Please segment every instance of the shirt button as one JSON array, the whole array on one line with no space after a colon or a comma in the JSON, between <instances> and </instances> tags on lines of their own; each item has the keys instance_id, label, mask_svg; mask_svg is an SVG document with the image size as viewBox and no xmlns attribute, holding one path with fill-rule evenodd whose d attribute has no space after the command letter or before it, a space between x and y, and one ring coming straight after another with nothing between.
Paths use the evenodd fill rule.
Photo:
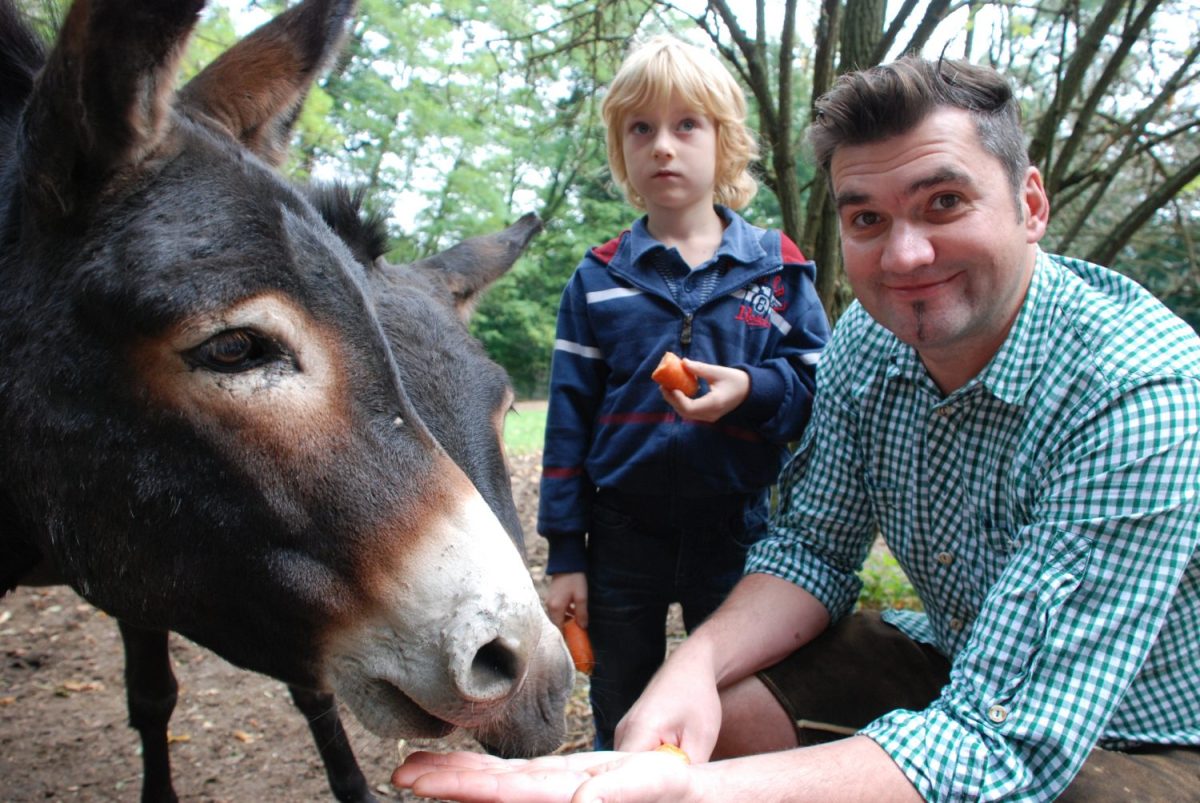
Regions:
<instances>
[{"instance_id":1,"label":"shirt button","mask_svg":"<svg viewBox=\"0 0 1200 803\"><path fill-rule=\"evenodd\" d=\"M987 715L991 721L997 724L1004 722L1006 720L1008 713L1005 707L997 704L988 708Z\"/></svg>"},{"instance_id":2,"label":"shirt button","mask_svg":"<svg viewBox=\"0 0 1200 803\"><path fill-rule=\"evenodd\" d=\"M943 551L937 554L935 558L937 562L943 566L948 566L954 562L954 556L951 552Z\"/></svg>"},{"instance_id":3,"label":"shirt button","mask_svg":"<svg viewBox=\"0 0 1200 803\"><path fill-rule=\"evenodd\" d=\"M951 630L957 632L962 630L964 626L963 620L957 617L954 617L949 620L948 624Z\"/></svg>"},{"instance_id":4,"label":"shirt button","mask_svg":"<svg viewBox=\"0 0 1200 803\"><path fill-rule=\"evenodd\" d=\"M941 407L936 410L937 415L943 418L947 418L951 417L954 413L953 409L949 407Z\"/></svg>"}]
</instances>

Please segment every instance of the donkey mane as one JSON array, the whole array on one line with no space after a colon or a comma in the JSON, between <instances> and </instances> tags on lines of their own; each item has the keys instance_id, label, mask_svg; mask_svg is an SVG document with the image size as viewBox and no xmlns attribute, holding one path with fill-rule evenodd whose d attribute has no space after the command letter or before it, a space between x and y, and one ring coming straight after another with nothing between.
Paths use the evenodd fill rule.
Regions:
<instances>
[{"instance_id":1,"label":"donkey mane","mask_svg":"<svg viewBox=\"0 0 1200 803\"><path fill-rule=\"evenodd\" d=\"M340 182L312 184L307 190L308 199L318 213L338 236L346 243L357 260L369 268L373 267L377 259L385 255L389 249L389 238L385 216L376 210L366 209L366 187L352 188Z\"/></svg>"}]
</instances>

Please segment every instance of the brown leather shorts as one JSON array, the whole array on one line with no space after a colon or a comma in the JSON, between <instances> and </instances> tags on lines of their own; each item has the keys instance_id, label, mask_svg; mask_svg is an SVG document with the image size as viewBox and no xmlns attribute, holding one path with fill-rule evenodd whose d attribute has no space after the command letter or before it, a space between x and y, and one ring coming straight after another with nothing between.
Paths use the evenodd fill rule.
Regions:
<instances>
[{"instance_id":1,"label":"brown leather shorts","mask_svg":"<svg viewBox=\"0 0 1200 803\"><path fill-rule=\"evenodd\" d=\"M876 612L851 614L787 658L757 674L794 722L799 745L806 746L848 736L893 709L922 710L937 697L949 678L950 662L933 648L913 641L899 630L883 622ZM1151 746L1131 753L1095 749L1072 784L1058 799L1062 801L1141 801L1169 803L1200 800L1200 748Z\"/></svg>"}]
</instances>

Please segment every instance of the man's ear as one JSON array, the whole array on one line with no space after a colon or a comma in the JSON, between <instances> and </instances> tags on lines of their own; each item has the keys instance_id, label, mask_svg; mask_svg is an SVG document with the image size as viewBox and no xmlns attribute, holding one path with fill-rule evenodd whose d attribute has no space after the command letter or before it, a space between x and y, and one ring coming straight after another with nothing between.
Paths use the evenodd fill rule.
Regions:
<instances>
[{"instance_id":1,"label":"man's ear","mask_svg":"<svg viewBox=\"0 0 1200 803\"><path fill-rule=\"evenodd\" d=\"M1024 223L1027 234L1027 242L1031 244L1039 242L1046 232L1049 218L1050 205L1039 170L1032 166L1027 169L1025 180L1018 200L1023 205Z\"/></svg>"}]
</instances>

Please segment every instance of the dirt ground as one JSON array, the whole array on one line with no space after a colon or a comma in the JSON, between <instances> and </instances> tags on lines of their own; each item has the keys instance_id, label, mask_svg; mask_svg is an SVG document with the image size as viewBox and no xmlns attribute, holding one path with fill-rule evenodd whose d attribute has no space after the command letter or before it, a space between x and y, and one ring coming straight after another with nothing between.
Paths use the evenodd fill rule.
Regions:
<instances>
[{"instance_id":1,"label":"dirt ground","mask_svg":"<svg viewBox=\"0 0 1200 803\"><path fill-rule=\"evenodd\" d=\"M138 801L142 763L137 735L127 726L120 641L115 622L64 587L18 590L0 600L0 801ZM292 705L286 687L278 681L237 669L211 652L172 635L171 652L181 690L171 725L171 755L176 789L182 801L332 801L320 761L301 714ZM347 712L343 717L363 771L381 799L415 800L392 789L388 781L403 745L371 735ZM527 535L534 533L540 455L514 457L514 491ZM585 750L592 738L585 677L578 674L575 692L568 708L568 740L561 751ZM545 542L528 535L531 569L540 588L544 583ZM452 736L445 740L420 743L430 749L479 749L467 736Z\"/></svg>"}]
</instances>

